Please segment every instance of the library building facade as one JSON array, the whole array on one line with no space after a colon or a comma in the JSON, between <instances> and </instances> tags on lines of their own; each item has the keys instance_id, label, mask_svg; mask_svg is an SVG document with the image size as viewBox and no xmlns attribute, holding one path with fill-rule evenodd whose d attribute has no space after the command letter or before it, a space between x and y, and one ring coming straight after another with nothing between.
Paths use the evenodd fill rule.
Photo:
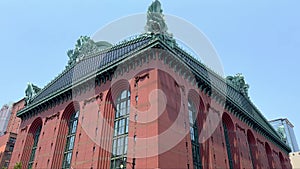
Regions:
<instances>
[{"instance_id":1,"label":"library building facade","mask_svg":"<svg viewBox=\"0 0 300 169\"><path fill-rule=\"evenodd\" d=\"M170 168L205 169L203 168L256 169L291 169L289 157L290 148L283 142L281 138L251 101L247 94L248 86L241 74L224 78L207 67L179 45L173 36L167 32L167 26L164 20L160 2L156 0L148 7L146 33L137 36L113 45L106 42L97 42L86 36L80 37L73 50L68 51L69 61L64 71L42 89L29 83L26 90L26 106L17 112L17 116L22 120L20 126L9 166L11 168L20 163L24 168L79 169L83 168L94 169L106 169L133 168L137 169Z\"/></svg>"}]
</instances>

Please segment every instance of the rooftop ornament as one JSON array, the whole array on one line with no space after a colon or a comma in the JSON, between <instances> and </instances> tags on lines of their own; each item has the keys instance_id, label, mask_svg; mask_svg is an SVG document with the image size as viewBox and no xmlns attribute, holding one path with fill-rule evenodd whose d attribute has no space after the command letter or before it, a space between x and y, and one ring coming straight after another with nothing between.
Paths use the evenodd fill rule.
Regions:
<instances>
[{"instance_id":1,"label":"rooftop ornament","mask_svg":"<svg viewBox=\"0 0 300 169\"><path fill-rule=\"evenodd\" d=\"M27 87L25 91L25 99L26 105L29 105L32 100L34 97L41 89L37 86L29 82L27 85Z\"/></svg>"},{"instance_id":2,"label":"rooftop ornament","mask_svg":"<svg viewBox=\"0 0 300 169\"><path fill-rule=\"evenodd\" d=\"M167 32L168 30L168 28L164 18L163 11L161 5L161 3L157 0L156 0L148 7L147 16L147 22L145 27L145 31L148 33L155 34L153 35L158 35L170 45L173 46L176 44L175 40L173 39L173 35Z\"/></svg>"},{"instance_id":3,"label":"rooftop ornament","mask_svg":"<svg viewBox=\"0 0 300 169\"><path fill-rule=\"evenodd\" d=\"M287 142L287 137L285 133L286 133L285 130L284 126L282 125L278 127L277 131L281 138L286 144Z\"/></svg>"},{"instance_id":4,"label":"rooftop ornament","mask_svg":"<svg viewBox=\"0 0 300 169\"><path fill-rule=\"evenodd\" d=\"M147 23L145 27L146 31L151 33L158 34L167 34L168 27L167 26L164 19L163 11L161 7L161 3L157 0L156 0L149 6L147 14Z\"/></svg>"},{"instance_id":5,"label":"rooftop ornament","mask_svg":"<svg viewBox=\"0 0 300 169\"><path fill-rule=\"evenodd\" d=\"M246 84L244 77L241 73L239 73L234 76L227 76L226 79L227 83L228 83L232 85L240 91L244 96L248 97L248 92L249 86L250 85Z\"/></svg>"},{"instance_id":6,"label":"rooftop ornament","mask_svg":"<svg viewBox=\"0 0 300 169\"><path fill-rule=\"evenodd\" d=\"M86 36L80 36L75 45L75 48L67 51L67 54L69 58L68 65L69 66L74 64L83 58L84 58L84 56L89 54L94 53L107 48L111 47L113 46L109 43L104 41L94 42L90 37Z\"/></svg>"}]
</instances>

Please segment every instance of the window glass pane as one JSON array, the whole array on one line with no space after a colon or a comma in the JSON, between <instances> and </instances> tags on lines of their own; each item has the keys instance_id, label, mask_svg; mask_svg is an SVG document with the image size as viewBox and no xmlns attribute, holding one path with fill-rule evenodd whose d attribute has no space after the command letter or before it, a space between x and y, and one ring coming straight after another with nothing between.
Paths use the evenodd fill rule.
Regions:
<instances>
[{"instance_id":1,"label":"window glass pane","mask_svg":"<svg viewBox=\"0 0 300 169\"><path fill-rule=\"evenodd\" d=\"M127 150L128 142L128 138L125 138L125 143L124 150L124 154L127 154Z\"/></svg>"},{"instance_id":2,"label":"window glass pane","mask_svg":"<svg viewBox=\"0 0 300 169\"><path fill-rule=\"evenodd\" d=\"M72 150L74 145L75 136L71 136L70 138L69 149L67 150Z\"/></svg>"},{"instance_id":3,"label":"window glass pane","mask_svg":"<svg viewBox=\"0 0 300 169\"><path fill-rule=\"evenodd\" d=\"M127 97L127 91L126 90L122 92L121 95L121 99L123 99Z\"/></svg>"},{"instance_id":4,"label":"window glass pane","mask_svg":"<svg viewBox=\"0 0 300 169\"><path fill-rule=\"evenodd\" d=\"M68 153L67 158L67 164L70 165L71 161L72 153Z\"/></svg>"},{"instance_id":5,"label":"window glass pane","mask_svg":"<svg viewBox=\"0 0 300 169\"><path fill-rule=\"evenodd\" d=\"M112 151L114 157L116 154L117 143L116 140L113 140L113 150Z\"/></svg>"},{"instance_id":6,"label":"window glass pane","mask_svg":"<svg viewBox=\"0 0 300 169\"><path fill-rule=\"evenodd\" d=\"M192 116L193 112L189 110L188 113L189 111L189 123L192 124L194 123L193 114Z\"/></svg>"},{"instance_id":7,"label":"window glass pane","mask_svg":"<svg viewBox=\"0 0 300 169\"><path fill-rule=\"evenodd\" d=\"M76 132L77 126L77 121L76 119L73 123L72 131L71 132L72 134Z\"/></svg>"},{"instance_id":8,"label":"window glass pane","mask_svg":"<svg viewBox=\"0 0 300 169\"><path fill-rule=\"evenodd\" d=\"M126 102L122 102L121 105L121 109L124 109L126 106Z\"/></svg>"},{"instance_id":9,"label":"window glass pane","mask_svg":"<svg viewBox=\"0 0 300 169\"><path fill-rule=\"evenodd\" d=\"M124 116L126 112L125 113L125 109L121 109L120 112L120 116Z\"/></svg>"},{"instance_id":10,"label":"window glass pane","mask_svg":"<svg viewBox=\"0 0 300 169\"><path fill-rule=\"evenodd\" d=\"M194 128L192 127L190 127L190 132L191 140L194 141L195 141L194 130Z\"/></svg>"},{"instance_id":11,"label":"window glass pane","mask_svg":"<svg viewBox=\"0 0 300 169\"><path fill-rule=\"evenodd\" d=\"M130 107L130 101L127 101L127 107Z\"/></svg>"},{"instance_id":12,"label":"window glass pane","mask_svg":"<svg viewBox=\"0 0 300 169\"><path fill-rule=\"evenodd\" d=\"M124 130L125 126L120 126L118 134L120 135L124 134Z\"/></svg>"},{"instance_id":13,"label":"window glass pane","mask_svg":"<svg viewBox=\"0 0 300 169\"><path fill-rule=\"evenodd\" d=\"M125 133L128 133L129 122L129 118L126 119L126 124Z\"/></svg>"},{"instance_id":14,"label":"window glass pane","mask_svg":"<svg viewBox=\"0 0 300 169\"><path fill-rule=\"evenodd\" d=\"M75 118L78 118L79 114L79 111L76 111Z\"/></svg>"},{"instance_id":15,"label":"window glass pane","mask_svg":"<svg viewBox=\"0 0 300 169\"><path fill-rule=\"evenodd\" d=\"M119 118L120 116L120 111L118 111L120 110L116 111L115 115L116 113L115 118Z\"/></svg>"},{"instance_id":16,"label":"window glass pane","mask_svg":"<svg viewBox=\"0 0 300 169\"><path fill-rule=\"evenodd\" d=\"M130 112L130 107L127 107L126 112L126 114L129 114Z\"/></svg>"}]
</instances>

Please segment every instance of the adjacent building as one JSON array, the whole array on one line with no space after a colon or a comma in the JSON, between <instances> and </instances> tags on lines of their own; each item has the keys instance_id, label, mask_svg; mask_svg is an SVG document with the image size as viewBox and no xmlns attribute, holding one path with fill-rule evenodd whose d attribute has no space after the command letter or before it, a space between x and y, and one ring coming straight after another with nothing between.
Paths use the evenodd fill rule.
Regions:
<instances>
[{"instance_id":1,"label":"adjacent building","mask_svg":"<svg viewBox=\"0 0 300 169\"><path fill-rule=\"evenodd\" d=\"M176 41L167 31L167 27L164 21L160 2L155 0L148 9L146 28L147 32L136 37L111 46L108 42L95 42L88 37L83 36L78 40L74 50L68 51L69 61L66 69L45 87L40 89L32 84L28 84L25 99L26 107L17 112L17 117L22 118L9 169L17 163L21 162L23 168L87 168L92 169L101 168L105 169L134 168L138 169L155 168L185 168L190 169L213 168L266 168L291 169L289 155L290 149L250 100L247 94L248 85L240 74L225 79L209 69L178 46Z\"/></svg>"},{"instance_id":2,"label":"adjacent building","mask_svg":"<svg viewBox=\"0 0 300 169\"><path fill-rule=\"evenodd\" d=\"M17 111L22 110L20 109L24 108L24 99L21 99L21 100L13 104L12 105L10 109L9 107L9 113L10 113L9 117L6 121L6 127L4 133L4 135L0 136L0 168L7 167L9 166L10 161L12 153L14 149L14 147L16 140L19 126L21 122L21 119L16 116Z\"/></svg>"},{"instance_id":3,"label":"adjacent building","mask_svg":"<svg viewBox=\"0 0 300 169\"><path fill-rule=\"evenodd\" d=\"M294 152L290 153L290 158L292 166L293 169L299 169L300 167L300 152L298 151L299 152Z\"/></svg>"},{"instance_id":4,"label":"adjacent building","mask_svg":"<svg viewBox=\"0 0 300 169\"><path fill-rule=\"evenodd\" d=\"M11 105L6 104L4 105L3 105L0 111L0 136L4 135L9 121L11 115L12 107Z\"/></svg>"},{"instance_id":5,"label":"adjacent building","mask_svg":"<svg viewBox=\"0 0 300 169\"><path fill-rule=\"evenodd\" d=\"M6 167L8 167L10 162L11 156L14 149L14 145L16 140L16 136L18 136L14 133L6 133L6 134L0 137L0 166L1 168Z\"/></svg>"},{"instance_id":6,"label":"adjacent building","mask_svg":"<svg viewBox=\"0 0 300 169\"><path fill-rule=\"evenodd\" d=\"M19 132L19 128L21 123L21 119L18 117L17 116L17 112L24 108L25 106L25 98L23 98L18 101L14 103L13 103L11 112L11 116L10 116L6 130L7 133L13 133L17 134Z\"/></svg>"},{"instance_id":7,"label":"adjacent building","mask_svg":"<svg viewBox=\"0 0 300 169\"><path fill-rule=\"evenodd\" d=\"M293 152L298 152L299 150L299 149L295 134L294 133L293 127L294 127L292 123L286 118L278 118L280 119L275 119L270 121L270 124L275 128L282 138L282 140L288 144Z\"/></svg>"}]
</instances>

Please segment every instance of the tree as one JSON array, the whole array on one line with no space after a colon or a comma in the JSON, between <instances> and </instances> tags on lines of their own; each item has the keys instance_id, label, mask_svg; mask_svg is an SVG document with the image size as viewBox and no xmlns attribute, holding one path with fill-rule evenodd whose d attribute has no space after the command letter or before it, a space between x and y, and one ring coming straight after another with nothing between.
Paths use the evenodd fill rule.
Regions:
<instances>
[{"instance_id":1,"label":"tree","mask_svg":"<svg viewBox=\"0 0 300 169\"><path fill-rule=\"evenodd\" d=\"M14 169L22 169L22 165L21 162L19 162L15 164Z\"/></svg>"}]
</instances>

